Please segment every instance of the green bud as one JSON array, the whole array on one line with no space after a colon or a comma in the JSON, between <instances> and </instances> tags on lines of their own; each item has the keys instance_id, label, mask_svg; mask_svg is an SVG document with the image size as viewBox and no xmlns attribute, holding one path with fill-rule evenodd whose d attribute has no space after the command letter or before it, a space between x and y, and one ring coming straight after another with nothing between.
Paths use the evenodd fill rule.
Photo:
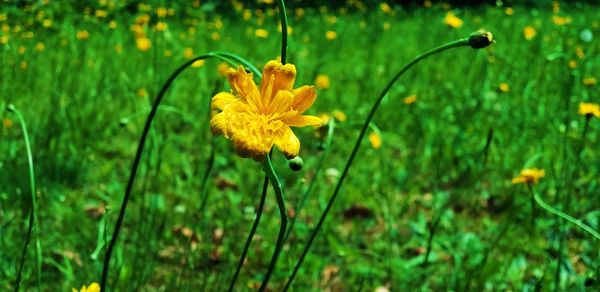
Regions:
<instances>
[{"instance_id":1,"label":"green bud","mask_svg":"<svg viewBox=\"0 0 600 292\"><path fill-rule=\"evenodd\" d=\"M469 36L468 41L469 44L472 48L477 49L484 48L494 43L493 36L491 32L487 31L476 31Z\"/></svg>"},{"instance_id":2,"label":"green bud","mask_svg":"<svg viewBox=\"0 0 600 292\"><path fill-rule=\"evenodd\" d=\"M288 161L289 168L294 171L298 171L302 169L303 165L303 159L299 156L297 156L289 160Z\"/></svg>"}]
</instances>

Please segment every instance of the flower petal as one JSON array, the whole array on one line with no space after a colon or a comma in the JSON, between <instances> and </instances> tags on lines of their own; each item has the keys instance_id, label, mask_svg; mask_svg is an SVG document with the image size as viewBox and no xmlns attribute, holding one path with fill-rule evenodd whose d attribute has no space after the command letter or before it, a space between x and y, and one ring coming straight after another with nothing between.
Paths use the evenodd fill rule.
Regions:
<instances>
[{"instance_id":1,"label":"flower petal","mask_svg":"<svg viewBox=\"0 0 600 292\"><path fill-rule=\"evenodd\" d=\"M300 146L300 142L293 132L289 127L285 127L283 131L280 136L276 137L274 143L277 147L286 157L286 158L291 159L297 156L299 152Z\"/></svg>"},{"instance_id":2,"label":"flower petal","mask_svg":"<svg viewBox=\"0 0 600 292\"><path fill-rule=\"evenodd\" d=\"M273 99L270 104L265 114L278 113L282 114L286 112L291 110L292 103L294 99L294 95L289 91L279 91Z\"/></svg>"},{"instance_id":3,"label":"flower petal","mask_svg":"<svg viewBox=\"0 0 600 292\"><path fill-rule=\"evenodd\" d=\"M216 135L224 134L227 138L228 136L229 129L229 124L226 115L226 113L222 112L217 114L216 114L211 117L210 124L211 132Z\"/></svg>"},{"instance_id":4,"label":"flower petal","mask_svg":"<svg viewBox=\"0 0 600 292\"><path fill-rule=\"evenodd\" d=\"M314 86L303 86L293 90L294 100L292 104L292 108L297 111L301 113L305 112L309 108L311 107L317 97L316 92Z\"/></svg>"},{"instance_id":5,"label":"flower petal","mask_svg":"<svg viewBox=\"0 0 600 292\"><path fill-rule=\"evenodd\" d=\"M221 92L214 96L211 101L211 110L221 110L221 111L227 106L233 103L237 100L235 96L230 93L226 92Z\"/></svg>"},{"instance_id":6,"label":"flower petal","mask_svg":"<svg viewBox=\"0 0 600 292\"><path fill-rule=\"evenodd\" d=\"M296 127L315 126L320 126L324 123L323 122L321 118L316 116L303 115L299 115L292 117L284 120L284 121L287 125Z\"/></svg>"},{"instance_id":7,"label":"flower petal","mask_svg":"<svg viewBox=\"0 0 600 292\"><path fill-rule=\"evenodd\" d=\"M231 87L235 94L241 96L254 110L258 111L263 108L263 104L256 84L253 79L253 73L248 73L244 70L243 66L239 66L237 71L230 68L227 74Z\"/></svg>"},{"instance_id":8,"label":"flower petal","mask_svg":"<svg viewBox=\"0 0 600 292\"><path fill-rule=\"evenodd\" d=\"M267 106L280 90L284 90L291 91L296 77L296 67L292 64L285 64L284 66L281 62L274 60L270 60L265 66L263 70L260 93Z\"/></svg>"}]
</instances>

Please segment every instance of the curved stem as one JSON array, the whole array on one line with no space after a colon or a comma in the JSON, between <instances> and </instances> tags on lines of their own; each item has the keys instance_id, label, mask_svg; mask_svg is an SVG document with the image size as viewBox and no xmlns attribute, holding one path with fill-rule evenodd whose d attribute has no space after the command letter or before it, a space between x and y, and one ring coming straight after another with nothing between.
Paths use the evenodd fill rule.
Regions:
<instances>
[{"instance_id":1,"label":"curved stem","mask_svg":"<svg viewBox=\"0 0 600 292\"><path fill-rule=\"evenodd\" d=\"M250 246L260 221L264 207L265 202L268 188L269 180L269 176L265 175L262 192L255 220L252 226L244 247L242 254L240 257L237 268L231 281L229 287L228 291L233 291L234 286L238 276L242 268L243 264L245 260Z\"/></svg>"},{"instance_id":2,"label":"curved stem","mask_svg":"<svg viewBox=\"0 0 600 292\"><path fill-rule=\"evenodd\" d=\"M436 48L416 57L403 67L388 83L378 97L368 115L363 125L357 140L332 195L329 200L327 205L324 211L310 237L289 279L284 288L284 291L288 290L313 242L329 212L337 196L346 177L354 159L360 147L362 140L366 133L370 123L383 99L394 84L404 73L421 60L433 55L449 49L458 47L469 46L469 42L468 39L460 39L460 40L449 43Z\"/></svg>"},{"instance_id":3,"label":"curved stem","mask_svg":"<svg viewBox=\"0 0 600 292\"><path fill-rule=\"evenodd\" d=\"M265 290L275 266L279 255L283 247L284 243L285 234L287 229L287 218L284 198L281 184L273 167L270 156L267 155L263 164L264 169L266 173L270 180L275 192L276 197L279 210L281 223L275 249L273 254L268 268L262 283L258 291L263 291Z\"/></svg>"},{"instance_id":4,"label":"curved stem","mask_svg":"<svg viewBox=\"0 0 600 292\"><path fill-rule=\"evenodd\" d=\"M285 236L284 242L288 242L287 241L294 228L296 220L300 212L303 208L306 200L312 192L316 184L317 179L320 175L324 162L324 161L327 156L333 139L333 135L335 127L335 119L331 119L328 125L328 129L327 136L323 152L318 162L312 179L308 187L301 198L297 206L294 210L294 214L296 214L290 221L290 225L286 233L286 238Z\"/></svg>"},{"instance_id":5,"label":"curved stem","mask_svg":"<svg viewBox=\"0 0 600 292\"><path fill-rule=\"evenodd\" d=\"M37 217L37 205L35 191L35 178L32 152L26 123L21 113L14 105L10 104L7 109L16 115L21 127L24 139L27 154L29 181L30 181L31 203L31 208L29 216L28 229L24 246L22 252L18 270L15 291L19 291L20 289L21 278L27 252L27 249L34 229L35 227L36 257L37 285L37 290L41 291L41 283L42 271L41 273L42 256L41 245L39 239L39 229Z\"/></svg>"},{"instance_id":6,"label":"curved stem","mask_svg":"<svg viewBox=\"0 0 600 292\"><path fill-rule=\"evenodd\" d=\"M167 80L161 89L154 102L145 124L136 153L131 170L130 176L127 184L125 193L114 230L105 256L101 281L101 291L107 291L106 287L112 252L116 244L124 218L135 180L145 144L152 122L160 104L167 90L179 74L196 61L210 58L215 56L211 53L199 56L188 61L175 70Z\"/></svg>"},{"instance_id":7,"label":"curved stem","mask_svg":"<svg viewBox=\"0 0 600 292\"><path fill-rule=\"evenodd\" d=\"M559 217L573 224L594 236L596 239L600 240L600 233L585 224L579 220L554 208L543 201L539 195L533 191L531 185L528 185L528 188L535 200L541 207L550 213Z\"/></svg>"},{"instance_id":8,"label":"curved stem","mask_svg":"<svg viewBox=\"0 0 600 292\"><path fill-rule=\"evenodd\" d=\"M281 26L281 33L282 37L281 48L281 62L282 64L286 64L287 58L286 60L287 45L288 47L287 37L288 33L287 29L288 23L286 10L284 0L280 0L278 1L279 7L279 11Z\"/></svg>"}]
</instances>

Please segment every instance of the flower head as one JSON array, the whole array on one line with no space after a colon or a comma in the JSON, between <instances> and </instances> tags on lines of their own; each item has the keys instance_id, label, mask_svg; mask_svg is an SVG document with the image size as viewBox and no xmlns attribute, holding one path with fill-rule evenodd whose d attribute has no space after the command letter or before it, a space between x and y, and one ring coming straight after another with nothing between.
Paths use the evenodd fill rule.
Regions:
<instances>
[{"instance_id":1,"label":"flower head","mask_svg":"<svg viewBox=\"0 0 600 292\"><path fill-rule=\"evenodd\" d=\"M579 105L579 109L578 113L581 115L590 116L595 116L596 118L600 118L600 105L592 103L580 103Z\"/></svg>"},{"instance_id":2,"label":"flower head","mask_svg":"<svg viewBox=\"0 0 600 292\"><path fill-rule=\"evenodd\" d=\"M532 168L530 169L523 169L520 173L520 175L515 178L512 179L512 184L517 184L521 183L528 184L532 183L537 184L539 181L539 179L545 176L545 171L542 169Z\"/></svg>"},{"instance_id":3,"label":"flower head","mask_svg":"<svg viewBox=\"0 0 600 292\"><path fill-rule=\"evenodd\" d=\"M250 157L258 161L262 160L274 145L289 159L297 157L301 143L289 127L320 126L322 122L320 118L315 116L302 115L313 103L317 97L314 86L303 86L293 90L296 74L296 69L294 65L272 60L267 63L263 70L263 78L259 87L255 84L252 73L247 73L241 65L237 70L230 68L227 74L232 92L221 92L213 97L211 103L213 114L211 121L211 129L214 134L222 134L233 142L236 152L243 157Z\"/></svg>"},{"instance_id":4,"label":"flower head","mask_svg":"<svg viewBox=\"0 0 600 292\"><path fill-rule=\"evenodd\" d=\"M87 286L83 285L79 292L100 292L101 288L99 284L95 282L94 282ZM78 290L74 288L71 290L74 292L78 292Z\"/></svg>"}]
</instances>

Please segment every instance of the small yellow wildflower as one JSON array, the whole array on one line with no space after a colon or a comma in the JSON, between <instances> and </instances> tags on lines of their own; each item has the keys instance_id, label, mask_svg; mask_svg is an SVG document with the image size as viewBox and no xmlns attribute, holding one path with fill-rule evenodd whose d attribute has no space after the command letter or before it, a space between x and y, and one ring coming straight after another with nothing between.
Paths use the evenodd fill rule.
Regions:
<instances>
[{"instance_id":1,"label":"small yellow wildflower","mask_svg":"<svg viewBox=\"0 0 600 292\"><path fill-rule=\"evenodd\" d=\"M302 115L312 105L316 98L316 92L314 86L303 86L293 90L293 86L296 78L296 69L294 65L272 60L267 63L263 70L263 77L259 88L253 80L253 74L246 72L241 65L237 70L229 68L228 77L232 92L222 92L212 97L211 106L213 113L210 124L213 134L221 134L233 142L236 152L242 157L250 157L257 161L262 161L274 145L289 159L297 157L301 143L289 127L319 126L323 123L319 117Z\"/></svg>"},{"instance_id":2,"label":"small yellow wildflower","mask_svg":"<svg viewBox=\"0 0 600 292\"><path fill-rule=\"evenodd\" d=\"M226 78L229 67L228 63L224 62L222 62L217 66L217 70L218 74Z\"/></svg>"},{"instance_id":3,"label":"small yellow wildflower","mask_svg":"<svg viewBox=\"0 0 600 292\"><path fill-rule=\"evenodd\" d=\"M198 60L194 62L194 64L193 62L191 66L196 68L201 67L205 64L205 60Z\"/></svg>"},{"instance_id":4,"label":"small yellow wildflower","mask_svg":"<svg viewBox=\"0 0 600 292\"><path fill-rule=\"evenodd\" d=\"M107 17L108 13L104 10L96 10L95 12L95 16L98 18L103 18Z\"/></svg>"},{"instance_id":5,"label":"small yellow wildflower","mask_svg":"<svg viewBox=\"0 0 600 292\"><path fill-rule=\"evenodd\" d=\"M542 169L533 168L529 169L523 169L520 173L520 175L512 179L512 184L517 184L521 183L528 184L532 183L537 184L539 181L539 179L545 176L545 171Z\"/></svg>"},{"instance_id":6,"label":"small yellow wildflower","mask_svg":"<svg viewBox=\"0 0 600 292\"><path fill-rule=\"evenodd\" d=\"M42 26L47 28L52 26L53 23L51 19L44 19L42 23Z\"/></svg>"},{"instance_id":7,"label":"small yellow wildflower","mask_svg":"<svg viewBox=\"0 0 600 292\"><path fill-rule=\"evenodd\" d=\"M72 292L100 292L101 287L100 286L98 283L94 282L87 286L87 288L84 284L82 287L79 291L73 287Z\"/></svg>"},{"instance_id":8,"label":"small yellow wildflower","mask_svg":"<svg viewBox=\"0 0 600 292\"><path fill-rule=\"evenodd\" d=\"M553 15L552 19L553 23L559 26L560 26L571 23L571 19L570 17L566 17L555 15Z\"/></svg>"},{"instance_id":9,"label":"small yellow wildflower","mask_svg":"<svg viewBox=\"0 0 600 292\"><path fill-rule=\"evenodd\" d=\"M382 144L382 140L380 136L377 132L371 132L368 137L369 140L371 145L374 149L380 149Z\"/></svg>"},{"instance_id":10,"label":"small yellow wildflower","mask_svg":"<svg viewBox=\"0 0 600 292\"><path fill-rule=\"evenodd\" d=\"M586 77L588 78L584 78L582 81L583 84L588 86L592 86L596 84L597 83L597 79L594 77Z\"/></svg>"},{"instance_id":11,"label":"small yellow wildflower","mask_svg":"<svg viewBox=\"0 0 600 292\"><path fill-rule=\"evenodd\" d=\"M458 28L462 26L463 24L463 20L462 20L456 16L453 12L449 11L446 15L444 21L445 24L453 28Z\"/></svg>"},{"instance_id":12,"label":"small yellow wildflower","mask_svg":"<svg viewBox=\"0 0 600 292\"><path fill-rule=\"evenodd\" d=\"M553 1L553 13L555 13L555 14L559 12L560 10L560 3L559 5L558 1Z\"/></svg>"},{"instance_id":13,"label":"small yellow wildflower","mask_svg":"<svg viewBox=\"0 0 600 292\"><path fill-rule=\"evenodd\" d=\"M160 21L158 22L157 22L155 27L157 31L165 31L168 27L167 23L163 22L164 21Z\"/></svg>"},{"instance_id":14,"label":"small yellow wildflower","mask_svg":"<svg viewBox=\"0 0 600 292\"><path fill-rule=\"evenodd\" d=\"M163 18L167 16L167 9L164 7L158 7L155 12L156 14L159 18Z\"/></svg>"},{"instance_id":15,"label":"small yellow wildflower","mask_svg":"<svg viewBox=\"0 0 600 292\"><path fill-rule=\"evenodd\" d=\"M26 48L24 46L20 46L18 49L18 54L22 55L26 52Z\"/></svg>"},{"instance_id":16,"label":"small yellow wildflower","mask_svg":"<svg viewBox=\"0 0 600 292\"><path fill-rule=\"evenodd\" d=\"M268 37L269 34L267 30L263 29L256 29L255 32L255 36L259 38L263 38L263 39Z\"/></svg>"},{"instance_id":17,"label":"small yellow wildflower","mask_svg":"<svg viewBox=\"0 0 600 292\"><path fill-rule=\"evenodd\" d=\"M583 103L583 102L579 104L579 109L578 113L581 115L590 116L595 116L596 118L600 118L600 105L593 103Z\"/></svg>"},{"instance_id":18,"label":"small yellow wildflower","mask_svg":"<svg viewBox=\"0 0 600 292\"><path fill-rule=\"evenodd\" d=\"M326 31L326 38L329 40L333 40L337 38L337 33L335 31L329 30L330 31Z\"/></svg>"},{"instance_id":19,"label":"small yellow wildflower","mask_svg":"<svg viewBox=\"0 0 600 292\"><path fill-rule=\"evenodd\" d=\"M211 39L215 41L218 41L220 38L221 37L219 33L217 32L212 32L211 35Z\"/></svg>"},{"instance_id":20,"label":"small yellow wildflower","mask_svg":"<svg viewBox=\"0 0 600 292\"><path fill-rule=\"evenodd\" d=\"M572 69L575 69L577 66L577 61L573 60L570 60L568 63L568 67Z\"/></svg>"},{"instance_id":21,"label":"small yellow wildflower","mask_svg":"<svg viewBox=\"0 0 600 292\"><path fill-rule=\"evenodd\" d=\"M531 26L526 26L523 30L523 34L526 40L532 40L537 34L537 32L535 28Z\"/></svg>"},{"instance_id":22,"label":"small yellow wildflower","mask_svg":"<svg viewBox=\"0 0 600 292\"><path fill-rule=\"evenodd\" d=\"M163 54L164 57L171 57L173 54L174 53L170 50L165 50Z\"/></svg>"},{"instance_id":23,"label":"small yellow wildflower","mask_svg":"<svg viewBox=\"0 0 600 292\"><path fill-rule=\"evenodd\" d=\"M13 124L13 121L12 120L8 118L4 118L2 124L3 124L3 128L6 129L10 128Z\"/></svg>"},{"instance_id":24,"label":"small yellow wildflower","mask_svg":"<svg viewBox=\"0 0 600 292\"><path fill-rule=\"evenodd\" d=\"M581 47L577 46L575 49L575 52L579 60L580 59L584 59L585 57L585 55Z\"/></svg>"},{"instance_id":25,"label":"small yellow wildflower","mask_svg":"<svg viewBox=\"0 0 600 292\"><path fill-rule=\"evenodd\" d=\"M331 113L335 119L341 122L345 122L347 119L347 117L344 112L343 112L339 110L335 110L331 112Z\"/></svg>"},{"instance_id":26,"label":"small yellow wildflower","mask_svg":"<svg viewBox=\"0 0 600 292\"><path fill-rule=\"evenodd\" d=\"M0 44L7 44L9 40L9 37L7 35L3 35L1 36L0 37Z\"/></svg>"},{"instance_id":27,"label":"small yellow wildflower","mask_svg":"<svg viewBox=\"0 0 600 292\"><path fill-rule=\"evenodd\" d=\"M146 97L148 94L145 88L139 88L136 93L138 97Z\"/></svg>"},{"instance_id":28,"label":"small yellow wildflower","mask_svg":"<svg viewBox=\"0 0 600 292\"><path fill-rule=\"evenodd\" d=\"M108 23L108 27L111 29L116 29L117 27L117 22L113 20L112 20Z\"/></svg>"},{"instance_id":29,"label":"small yellow wildflower","mask_svg":"<svg viewBox=\"0 0 600 292\"><path fill-rule=\"evenodd\" d=\"M139 50L144 51L148 51L151 47L151 40L146 37L138 37L140 38L136 38L136 46Z\"/></svg>"},{"instance_id":30,"label":"small yellow wildflower","mask_svg":"<svg viewBox=\"0 0 600 292\"><path fill-rule=\"evenodd\" d=\"M506 83L504 82L499 84L499 89L501 92L505 92L505 93L510 91L510 86Z\"/></svg>"},{"instance_id":31,"label":"small yellow wildflower","mask_svg":"<svg viewBox=\"0 0 600 292\"><path fill-rule=\"evenodd\" d=\"M388 30L391 28L391 24L388 22L384 22L383 25L383 29L387 31Z\"/></svg>"},{"instance_id":32,"label":"small yellow wildflower","mask_svg":"<svg viewBox=\"0 0 600 292\"><path fill-rule=\"evenodd\" d=\"M35 49L38 51L40 51L40 52L45 50L45 46L44 43L40 42L36 43Z\"/></svg>"},{"instance_id":33,"label":"small yellow wildflower","mask_svg":"<svg viewBox=\"0 0 600 292\"><path fill-rule=\"evenodd\" d=\"M315 84L317 89L326 89L330 87L330 80L328 76L324 74L318 74L315 80Z\"/></svg>"},{"instance_id":34,"label":"small yellow wildflower","mask_svg":"<svg viewBox=\"0 0 600 292\"><path fill-rule=\"evenodd\" d=\"M116 53L119 54L122 52L122 45L118 44L114 46L116 47L114 48Z\"/></svg>"},{"instance_id":35,"label":"small yellow wildflower","mask_svg":"<svg viewBox=\"0 0 600 292\"><path fill-rule=\"evenodd\" d=\"M415 103L417 99L417 95L415 94L413 94L403 99L404 104L409 105Z\"/></svg>"},{"instance_id":36,"label":"small yellow wildflower","mask_svg":"<svg viewBox=\"0 0 600 292\"><path fill-rule=\"evenodd\" d=\"M28 68L28 64L27 61L22 61L20 64L20 65L21 70L25 70Z\"/></svg>"},{"instance_id":37,"label":"small yellow wildflower","mask_svg":"<svg viewBox=\"0 0 600 292\"><path fill-rule=\"evenodd\" d=\"M381 3L380 4L380 9L383 13L390 14L392 11L391 7L385 2Z\"/></svg>"},{"instance_id":38,"label":"small yellow wildflower","mask_svg":"<svg viewBox=\"0 0 600 292\"><path fill-rule=\"evenodd\" d=\"M89 32L86 30L79 30L81 31L77 31L76 36L77 39L80 40L87 40L89 37Z\"/></svg>"},{"instance_id":39,"label":"small yellow wildflower","mask_svg":"<svg viewBox=\"0 0 600 292\"><path fill-rule=\"evenodd\" d=\"M183 54L186 59L189 59L193 57L194 55L193 49L188 47L184 49L184 53Z\"/></svg>"},{"instance_id":40,"label":"small yellow wildflower","mask_svg":"<svg viewBox=\"0 0 600 292\"><path fill-rule=\"evenodd\" d=\"M512 16L514 13L514 9L511 7L507 7L504 11L506 15Z\"/></svg>"}]
</instances>

